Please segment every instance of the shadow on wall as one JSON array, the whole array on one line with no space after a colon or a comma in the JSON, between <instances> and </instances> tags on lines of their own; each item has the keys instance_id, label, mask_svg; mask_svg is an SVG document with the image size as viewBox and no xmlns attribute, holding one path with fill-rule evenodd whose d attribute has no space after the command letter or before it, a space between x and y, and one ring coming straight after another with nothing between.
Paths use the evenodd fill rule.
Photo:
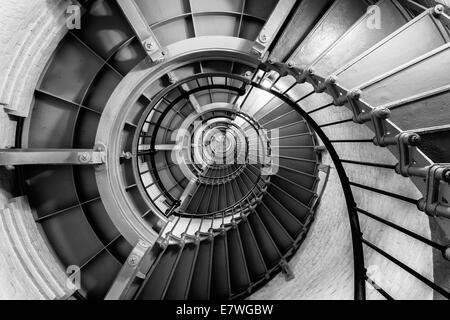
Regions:
<instances>
[{"instance_id":1,"label":"shadow on wall","mask_svg":"<svg viewBox=\"0 0 450 320\"><path fill-rule=\"evenodd\" d=\"M15 175L15 171L4 167L0 167L0 208L4 202L5 203L17 193L17 186L15 182L16 180Z\"/></svg>"}]
</instances>

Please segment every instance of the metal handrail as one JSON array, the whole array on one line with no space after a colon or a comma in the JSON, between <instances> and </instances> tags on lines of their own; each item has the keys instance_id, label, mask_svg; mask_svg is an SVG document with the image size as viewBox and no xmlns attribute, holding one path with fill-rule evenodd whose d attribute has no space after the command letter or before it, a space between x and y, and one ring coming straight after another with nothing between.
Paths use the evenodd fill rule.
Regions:
<instances>
[{"instance_id":1,"label":"metal handrail","mask_svg":"<svg viewBox=\"0 0 450 320\"><path fill-rule=\"evenodd\" d=\"M363 246L360 238L361 232L358 215L356 209L357 207L354 198L349 179L337 153L328 137L318 124L313 120L311 116L290 98L282 93L275 90L266 88L259 83L252 82L252 86L257 88L269 92L290 106L295 110L304 118L311 128L319 137L329 153L330 157L334 164L335 168L340 180L346 202L351 233L354 262L354 298L357 300L365 300L366 298L365 280L366 274L364 265ZM264 69L264 64L259 68Z\"/></svg>"},{"instance_id":2,"label":"metal handrail","mask_svg":"<svg viewBox=\"0 0 450 320\"><path fill-rule=\"evenodd\" d=\"M363 248L361 238L361 231L358 216L356 203L354 199L350 183L339 157L330 140L321 128L311 117L307 112L300 108L298 104L279 91L276 91L274 87L268 88L262 86L260 82L256 82L257 75L259 68L252 79L248 79L242 76L235 75L234 77L249 85L253 88L257 88L261 90L269 92L280 100L289 105L301 115L307 122L311 130L315 132L319 137L327 150L334 164L343 189L347 208L352 240L354 263L354 296L356 300L365 300L366 296L365 288L366 274L364 265ZM237 219L241 219L252 211L248 209L238 210L240 217ZM178 219L181 217L193 219L192 215L183 216L177 213ZM211 218L211 221L220 216L205 217L204 215L200 218L205 219ZM235 206L234 206L230 209L234 218ZM226 76L226 74L213 74L217 76ZM220 213L222 220L224 216ZM168 236L173 237L169 232ZM211 236L210 233L204 236ZM189 78L183 81L189 81ZM209 75L201 75L204 77ZM202 235L199 232L198 236ZM214 232L212 229L210 232Z\"/></svg>"},{"instance_id":3,"label":"metal handrail","mask_svg":"<svg viewBox=\"0 0 450 320\"><path fill-rule=\"evenodd\" d=\"M359 213L370 215L368 212L362 212L357 206L354 199L351 187L353 185L360 187L371 188L367 186L359 185L349 181L343 165L347 160L341 160L333 146L333 141L329 139L323 131L321 126L316 123L311 117L309 113L300 108L297 103L290 98L284 93L275 90L273 86L270 88L263 87L260 82L256 82L256 76L248 84L255 88L269 92L284 102L288 104L303 117L315 133L319 136L328 152L336 168L344 193L348 214L352 239L354 263L354 297L358 300L362 300L366 298L366 282L374 286L382 295L388 299L392 298L388 293L378 286L367 275L364 262L363 249L363 244L367 245L422 281L436 291L446 297L450 297L447 291L419 274L408 266L374 245L365 240L362 235L359 222ZM444 245L428 242L408 230L384 220L377 219L382 222L418 240L422 240L426 243L440 249L444 256L448 258L449 247ZM418 200L412 199L395 194L389 194L389 195L414 204L418 204ZM395 170L398 166L360 162L361 165L368 165L379 166ZM224 211L218 214L207 218L212 220L220 216L224 220ZM239 211L241 218L247 214ZM371 191L378 192L383 191L372 188ZM231 210L234 218L235 205ZM246 83L246 78L242 78L242 82ZM261 68L267 68L267 65L262 65ZM366 142L373 142L371 139Z\"/></svg>"},{"instance_id":4,"label":"metal handrail","mask_svg":"<svg viewBox=\"0 0 450 320\"><path fill-rule=\"evenodd\" d=\"M329 144L345 142L370 142L383 147L398 146L400 161L396 166L364 162L354 163L356 164L393 169L397 173L407 177L415 177L426 178L427 184L426 194L423 199L413 199L349 181L343 173L344 179L341 183L355 186L396 198L417 205L418 209L430 215L448 217L448 210L436 203L430 203L434 197L427 193L436 191L435 185L442 181L450 182L450 170L448 166L434 165L427 167L422 167L415 165L407 154L410 148L415 148L418 144L418 136L414 134L401 132L395 136L388 135L386 129L378 129L385 127L382 121L386 122L388 117L388 111L374 109L359 100L360 93L346 90L337 83L337 79L331 77L326 79L308 69L299 69L290 64L277 63L270 61L260 67L266 71L271 70L283 76L292 75L296 80L295 84L307 82L312 85L316 93L326 92L333 97L333 103L318 108L308 113L308 114L336 105L343 105L347 102L360 108L364 107L372 111L364 115L358 114L354 115L353 121L361 124L373 120L376 137L372 140L326 140ZM445 259L450 260L450 247L428 241L408 230L377 217L356 207L351 195L348 205L352 230L352 238L354 249L356 244L360 255L362 251L362 242L370 247L425 283L434 290L450 299L450 293L441 287L425 278L409 267L374 245L367 242L360 233L358 215L355 211L365 214L400 231L441 251ZM374 282L367 277L363 258L355 262L355 276L360 285L362 281L359 276L363 273L365 280L369 283ZM336 158L332 160L342 166L341 162L353 163L350 160L341 160L336 154ZM392 298L382 288L376 287L379 292L388 299ZM320 137L318 129L325 127L315 125L314 128ZM348 121L348 120L327 124L329 126ZM355 287L355 298L358 299L358 291ZM343 96L336 96L336 92L340 92ZM359 232L361 236L360 240L356 235ZM327 149L334 150L332 147ZM358 258L354 253L355 259Z\"/></svg>"}]
</instances>

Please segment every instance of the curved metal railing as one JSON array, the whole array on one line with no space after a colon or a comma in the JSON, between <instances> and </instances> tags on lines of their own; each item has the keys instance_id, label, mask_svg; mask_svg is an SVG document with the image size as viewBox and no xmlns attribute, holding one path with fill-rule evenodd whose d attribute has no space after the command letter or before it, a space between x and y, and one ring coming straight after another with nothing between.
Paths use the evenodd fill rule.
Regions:
<instances>
[{"instance_id":1,"label":"curved metal railing","mask_svg":"<svg viewBox=\"0 0 450 320\"><path fill-rule=\"evenodd\" d=\"M355 261L355 299L365 299L365 282L370 284L387 299L393 298L367 275L363 257L363 245L370 248L418 279L444 297L450 300L450 293L444 288L431 281L406 264L397 259L366 239L360 230L358 215L361 214L373 219L399 231L431 247L440 251L446 260L450 260L450 246L446 244L441 244L423 237L398 225L381 218L358 207L352 195L351 186L355 186L407 202L416 205L419 210L433 217L439 217L450 218L450 207L440 204L436 198L440 183L450 183L450 166L446 164L436 164L426 165L427 160L420 151L416 151L417 155L413 160L411 156L412 151L416 150L420 140L420 136L413 132L400 132L387 121L391 111L387 109L374 108L363 101L358 100L362 92L351 90L339 86L339 81L333 77L325 78L312 72L312 70L297 68L290 63L286 64L270 61L260 66L265 74L270 71L278 73L277 81L286 76L293 76L296 80L296 84L309 83L314 89L313 93L328 93L333 99L333 103L322 106L303 114L312 127L324 142L337 169L346 198L351 226ZM424 195L422 199L411 199L404 196L349 181L342 163L352 163L367 166L380 167L391 169L396 173L412 179ZM367 125L372 128L376 135L373 140L329 140L320 128L341 123L349 121L341 121L320 126L315 123L309 115L315 112L334 106L342 106L348 103L354 113L353 122ZM342 159L335 152L332 144L342 142L373 142L376 146L393 148L399 155L399 163L395 165L388 165L379 163L361 162ZM282 93L272 92L281 98L287 95L291 88ZM422 181L415 179L420 177Z\"/></svg>"}]
</instances>

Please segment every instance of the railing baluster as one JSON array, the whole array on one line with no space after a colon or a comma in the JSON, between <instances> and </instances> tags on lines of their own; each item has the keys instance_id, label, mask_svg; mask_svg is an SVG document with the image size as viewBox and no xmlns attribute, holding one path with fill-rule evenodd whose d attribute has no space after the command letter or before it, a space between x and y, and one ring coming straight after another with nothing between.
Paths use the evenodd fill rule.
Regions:
<instances>
[{"instance_id":1,"label":"railing baluster","mask_svg":"<svg viewBox=\"0 0 450 320\"><path fill-rule=\"evenodd\" d=\"M417 234L396 224L386 220L371 213L360 208L357 208L357 211L364 215L384 224L397 230L409 236L430 246L441 251L445 258L446 251L447 251L449 247L437 243L424 237ZM450 258L446 257L447 261Z\"/></svg>"},{"instance_id":2,"label":"railing baluster","mask_svg":"<svg viewBox=\"0 0 450 320\"><path fill-rule=\"evenodd\" d=\"M369 247L395 264L418 279L437 292L446 298L450 300L450 293L439 286L408 266L394 257L383 250L379 248L367 240L363 238L361 238L362 243Z\"/></svg>"},{"instance_id":3,"label":"railing baluster","mask_svg":"<svg viewBox=\"0 0 450 320\"><path fill-rule=\"evenodd\" d=\"M353 182L350 182L350 185L370 191L384 195L401 200L416 205L418 204L419 200L417 200L404 196L375 188Z\"/></svg>"},{"instance_id":4,"label":"railing baluster","mask_svg":"<svg viewBox=\"0 0 450 320\"><path fill-rule=\"evenodd\" d=\"M377 291L384 297L388 300L394 300L392 296L391 296L383 289L378 285L376 284L374 280L370 279L366 274L366 281Z\"/></svg>"}]
</instances>

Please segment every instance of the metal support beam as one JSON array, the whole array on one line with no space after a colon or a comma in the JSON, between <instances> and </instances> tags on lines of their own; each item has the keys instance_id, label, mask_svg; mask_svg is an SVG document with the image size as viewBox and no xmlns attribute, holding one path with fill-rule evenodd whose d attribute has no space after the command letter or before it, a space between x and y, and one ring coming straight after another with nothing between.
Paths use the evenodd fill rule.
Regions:
<instances>
[{"instance_id":1,"label":"metal support beam","mask_svg":"<svg viewBox=\"0 0 450 320\"><path fill-rule=\"evenodd\" d=\"M178 145L174 144L163 144L159 145L155 145L155 150L158 151L173 151L178 149Z\"/></svg>"},{"instance_id":2,"label":"metal support beam","mask_svg":"<svg viewBox=\"0 0 450 320\"><path fill-rule=\"evenodd\" d=\"M450 164L434 164L427 169L426 178L427 190L424 198L419 201L418 206L419 209L429 215L435 217L444 217L450 220L450 207L447 199L450 199Z\"/></svg>"},{"instance_id":3,"label":"metal support beam","mask_svg":"<svg viewBox=\"0 0 450 320\"><path fill-rule=\"evenodd\" d=\"M180 149L178 145L176 144L163 144L155 145L153 150L150 144L141 144L143 145L139 145L138 150L140 152L151 151L171 151L178 150Z\"/></svg>"},{"instance_id":4,"label":"metal support beam","mask_svg":"<svg viewBox=\"0 0 450 320\"><path fill-rule=\"evenodd\" d=\"M140 41L145 51L150 58L152 62L159 62L164 60L166 54L155 35L151 29L143 14L138 6L134 0L116 0L120 7L134 31L137 37Z\"/></svg>"},{"instance_id":5,"label":"metal support beam","mask_svg":"<svg viewBox=\"0 0 450 320\"><path fill-rule=\"evenodd\" d=\"M272 12L269 18L260 32L252 48L252 53L256 55L263 60L270 46L274 41L276 36L280 30L290 13L293 9L297 1L295 0L280 0Z\"/></svg>"},{"instance_id":6,"label":"metal support beam","mask_svg":"<svg viewBox=\"0 0 450 320\"><path fill-rule=\"evenodd\" d=\"M128 257L126 262L122 267L114 282L110 288L104 300L127 300L132 299L139 288L140 284L145 278L147 273L155 259L157 257L152 254L152 247L146 241L139 241Z\"/></svg>"},{"instance_id":7,"label":"metal support beam","mask_svg":"<svg viewBox=\"0 0 450 320\"><path fill-rule=\"evenodd\" d=\"M104 148L97 148L93 149L0 149L0 166L31 165L41 165L45 164L50 165L99 165L105 163L106 159L106 153Z\"/></svg>"}]
</instances>

